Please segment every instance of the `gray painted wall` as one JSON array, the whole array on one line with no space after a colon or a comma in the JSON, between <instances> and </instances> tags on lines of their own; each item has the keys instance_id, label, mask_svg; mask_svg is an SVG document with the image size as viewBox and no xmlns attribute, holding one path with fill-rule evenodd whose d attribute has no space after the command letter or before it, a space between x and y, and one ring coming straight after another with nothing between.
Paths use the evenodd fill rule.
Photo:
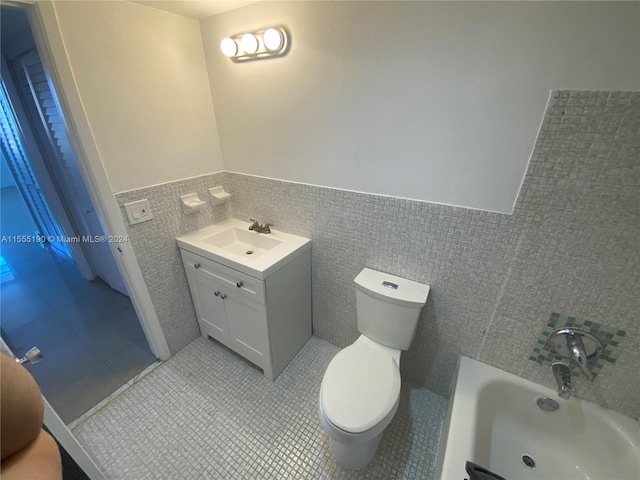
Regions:
<instances>
[{"instance_id":1,"label":"gray painted wall","mask_svg":"<svg viewBox=\"0 0 640 480\"><path fill-rule=\"evenodd\" d=\"M201 21L201 30L225 170L342 189L511 213L536 137L548 96L551 89L602 90L640 90L640 5L636 2L507 2L369 1L269 1L260 2ZM286 56L266 61L234 63L220 53L219 43L225 36L281 24L291 31L291 49Z\"/></svg>"}]
</instances>

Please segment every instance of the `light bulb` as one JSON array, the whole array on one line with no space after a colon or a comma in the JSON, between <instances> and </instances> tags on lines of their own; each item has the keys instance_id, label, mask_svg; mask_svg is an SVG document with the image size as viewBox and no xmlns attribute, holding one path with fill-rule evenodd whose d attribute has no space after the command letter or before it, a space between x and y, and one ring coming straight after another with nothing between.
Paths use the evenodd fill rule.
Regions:
<instances>
[{"instance_id":1,"label":"light bulb","mask_svg":"<svg viewBox=\"0 0 640 480\"><path fill-rule=\"evenodd\" d=\"M238 51L238 46L236 42L232 39L227 37L222 40L220 46L221 50L224 55L228 57L232 57L236 55Z\"/></svg>"},{"instance_id":2,"label":"light bulb","mask_svg":"<svg viewBox=\"0 0 640 480\"><path fill-rule=\"evenodd\" d=\"M264 32L263 37L264 44L267 49L271 51L275 51L280 49L283 43L283 36L281 32L274 28L269 28Z\"/></svg>"},{"instance_id":3,"label":"light bulb","mask_svg":"<svg viewBox=\"0 0 640 480\"><path fill-rule=\"evenodd\" d=\"M241 40L240 45L243 51L248 54L254 54L258 49L259 44L257 38L253 34L247 33L242 36Z\"/></svg>"}]
</instances>

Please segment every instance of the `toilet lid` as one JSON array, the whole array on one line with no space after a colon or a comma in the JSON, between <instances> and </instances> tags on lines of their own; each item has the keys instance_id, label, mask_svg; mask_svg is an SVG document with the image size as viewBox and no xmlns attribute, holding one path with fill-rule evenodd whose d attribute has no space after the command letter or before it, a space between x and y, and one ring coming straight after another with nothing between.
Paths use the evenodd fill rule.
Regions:
<instances>
[{"instance_id":1,"label":"toilet lid","mask_svg":"<svg viewBox=\"0 0 640 480\"><path fill-rule=\"evenodd\" d=\"M399 369L395 361L388 353L360 344L353 344L339 352L331 361L325 373L322 384L321 393L323 409L328 419L337 427L350 433L361 433L373 427L388 415L395 405L399 395L401 382Z\"/></svg>"}]
</instances>

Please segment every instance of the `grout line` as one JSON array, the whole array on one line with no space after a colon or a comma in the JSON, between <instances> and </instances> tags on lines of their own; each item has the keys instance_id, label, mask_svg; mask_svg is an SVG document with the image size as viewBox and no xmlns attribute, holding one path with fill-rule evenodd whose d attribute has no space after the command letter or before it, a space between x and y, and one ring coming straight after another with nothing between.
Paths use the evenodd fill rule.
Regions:
<instances>
[{"instance_id":1,"label":"grout line","mask_svg":"<svg viewBox=\"0 0 640 480\"><path fill-rule=\"evenodd\" d=\"M501 303L503 295L510 280L511 279L515 261L517 259L521 249L521 245L525 236L525 231L522 229L513 255L509 261L509 265L499 292L496 298L495 305L491 315L480 345L476 353L476 359L480 359L485 342L494 323L496 315Z\"/></svg>"}]
</instances>

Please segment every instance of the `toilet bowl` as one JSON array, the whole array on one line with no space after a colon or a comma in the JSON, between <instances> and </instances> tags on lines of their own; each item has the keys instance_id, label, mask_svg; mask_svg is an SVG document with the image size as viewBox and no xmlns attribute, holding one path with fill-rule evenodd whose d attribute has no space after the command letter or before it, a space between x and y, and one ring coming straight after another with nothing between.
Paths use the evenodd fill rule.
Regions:
<instances>
[{"instance_id":1,"label":"toilet bowl","mask_svg":"<svg viewBox=\"0 0 640 480\"><path fill-rule=\"evenodd\" d=\"M372 460L384 430L392 420L398 408L401 382L399 368L400 351L375 343L363 335L355 343L339 352L333 359L324 375L319 397L319 415L322 426L329 436L331 450L337 462L344 467L355 469L364 468Z\"/></svg>"},{"instance_id":2,"label":"toilet bowl","mask_svg":"<svg viewBox=\"0 0 640 480\"><path fill-rule=\"evenodd\" d=\"M393 419L399 404L401 381L399 368L401 352L409 348L415 334L419 314L427 299L429 286L365 268L355 279L357 287L357 322L361 335L353 344L340 351L331 361L324 375L320 389L318 409L321 425L330 438L330 447L337 463L346 468L359 469L366 467L374 457L378 445L385 429Z\"/></svg>"}]
</instances>

